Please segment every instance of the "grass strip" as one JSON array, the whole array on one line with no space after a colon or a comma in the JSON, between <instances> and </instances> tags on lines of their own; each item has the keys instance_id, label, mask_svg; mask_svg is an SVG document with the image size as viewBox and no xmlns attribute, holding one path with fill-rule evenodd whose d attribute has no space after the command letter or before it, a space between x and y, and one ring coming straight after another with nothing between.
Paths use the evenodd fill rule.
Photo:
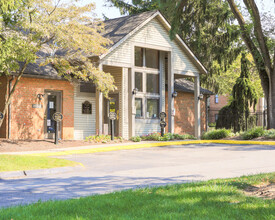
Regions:
<instances>
[{"instance_id":1,"label":"grass strip","mask_svg":"<svg viewBox=\"0 0 275 220\"><path fill-rule=\"evenodd\" d=\"M58 167L75 166L79 164L76 162L63 159L52 158L46 157L37 156L21 155L0 155L0 172L29 170L42 169L54 168Z\"/></svg>"},{"instance_id":2,"label":"grass strip","mask_svg":"<svg viewBox=\"0 0 275 220\"><path fill-rule=\"evenodd\" d=\"M275 142L270 141L270 142L251 141L219 140L192 140L190 141L177 141L165 142L155 143L137 144L118 146L107 147L95 148L88 149L61 151L57 152L41 153L37 153L31 154L29 155L36 156L61 156L65 155L82 154L88 154L101 152L105 152L121 150L126 150L144 148L159 147L163 146L180 145L201 144L206 143L210 143L231 144L251 145L255 144L256 145L275 145Z\"/></svg>"},{"instance_id":3,"label":"grass strip","mask_svg":"<svg viewBox=\"0 0 275 220\"><path fill-rule=\"evenodd\" d=\"M92 196L83 198L58 201L38 202L31 205L14 207L0 210L1 219L26 219L30 220L51 219L56 219L60 220L67 219L166 219L207 219L211 220L230 219L247 219L251 220L275 219L275 201L246 196L243 191L245 188L262 183L272 182L275 178L275 173L257 175L226 179L220 179L203 182L171 185L166 186L123 191L109 194Z\"/></svg>"}]
</instances>

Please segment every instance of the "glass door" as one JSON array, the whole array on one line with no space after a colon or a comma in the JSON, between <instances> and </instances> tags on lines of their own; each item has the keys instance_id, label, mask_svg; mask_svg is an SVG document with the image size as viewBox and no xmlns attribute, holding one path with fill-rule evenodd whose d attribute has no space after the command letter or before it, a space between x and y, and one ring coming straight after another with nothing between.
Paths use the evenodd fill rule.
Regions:
<instances>
[{"instance_id":1,"label":"glass door","mask_svg":"<svg viewBox=\"0 0 275 220\"><path fill-rule=\"evenodd\" d=\"M48 139L54 139L55 135L56 127L56 123L53 119L52 117L54 113L59 112L61 112L61 92L53 91L47 91L49 92L45 92L45 102L46 107L45 116L45 138ZM59 129L59 137L61 137L61 124L60 122Z\"/></svg>"}]
</instances>

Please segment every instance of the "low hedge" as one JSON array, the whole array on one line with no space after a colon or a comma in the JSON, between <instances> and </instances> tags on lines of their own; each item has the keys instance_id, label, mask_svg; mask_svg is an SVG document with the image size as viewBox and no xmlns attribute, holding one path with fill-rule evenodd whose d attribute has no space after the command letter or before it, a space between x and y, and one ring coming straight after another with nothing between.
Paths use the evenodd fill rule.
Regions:
<instances>
[{"instance_id":1,"label":"low hedge","mask_svg":"<svg viewBox=\"0 0 275 220\"><path fill-rule=\"evenodd\" d=\"M231 134L232 134L230 130L224 129L216 129L218 130L214 130L206 132L202 135L202 139L205 140L216 140L225 138L231 136Z\"/></svg>"}]
</instances>

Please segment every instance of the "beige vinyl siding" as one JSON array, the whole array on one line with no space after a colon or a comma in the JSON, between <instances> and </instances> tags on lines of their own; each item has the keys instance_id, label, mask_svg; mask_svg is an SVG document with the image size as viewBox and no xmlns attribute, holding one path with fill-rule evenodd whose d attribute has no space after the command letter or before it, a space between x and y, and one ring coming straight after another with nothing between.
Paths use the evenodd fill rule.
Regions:
<instances>
[{"instance_id":1,"label":"beige vinyl siding","mask_svg":"<svg viewBox=\"0 0 275 220\"><path fill-rule=\"evenodd\" d=\"M110 62L115 62L124 63L131 66L131 49L133 44L144 45L144 47L157 46L165 47L171 49L173 54L173 65L175 70L177 71L195 73L200 73L196 67L186 55L183 50L177 42L171 41L169 37L169 33L156 17L154 18L139 30L132 36L120 45L117 48L104 58L105 61Z\"/></svg>"},{"instance_id":2,"label":"beige vinyl siding","mask_svg":"<svg viewBox=\"0 0 275 220\"><path fill-rule=\"evenodd\" d=\"M77 84L74 89L74 139L77 140L82 140L86 138L88 136L97 134L96 133L96 101L95 94L90 93L86 93L80 92L80 88ZM82 114L82 105L85 101L89 101L92 105L92 114Z\"/></svg>"}]
</instances>

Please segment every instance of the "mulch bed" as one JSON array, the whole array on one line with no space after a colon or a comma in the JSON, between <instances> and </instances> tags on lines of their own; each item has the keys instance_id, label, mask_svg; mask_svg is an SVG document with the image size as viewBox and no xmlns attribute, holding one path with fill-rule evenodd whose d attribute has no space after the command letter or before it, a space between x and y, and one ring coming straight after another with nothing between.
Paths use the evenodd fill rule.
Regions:
<instances>
[{"instance_id":1,"label":"mulch bed","mask_svg":"<svg viewBox=\"0 0 275 220\"><path fill-rule=\"evenodd\" d=\"M250 186L247 188L245 190L246 195L254 196L266 199L270 199L275 200L275 183L269 183L269 184L258 186Z\"/></svg>"},{"instance_id":2,"label":"mulch bed","mask_svg":"<svg viewBox=\"0 0 275 220\"><path fill-rule=\"evenodd\" d=\"M54 145L54 140L12 140L0 139L0 151L1 153L8 152L12 152L33 151L40 151L54 149L63 148L76 147L92 145L98 145L103 143L97 143L89 142L78 140L60 140L58 145ZM107 143L107 144L118 143L126 143L130 141L121 141L123 142L117 141L112 141Z\"/></svg>"}]
</instances>

